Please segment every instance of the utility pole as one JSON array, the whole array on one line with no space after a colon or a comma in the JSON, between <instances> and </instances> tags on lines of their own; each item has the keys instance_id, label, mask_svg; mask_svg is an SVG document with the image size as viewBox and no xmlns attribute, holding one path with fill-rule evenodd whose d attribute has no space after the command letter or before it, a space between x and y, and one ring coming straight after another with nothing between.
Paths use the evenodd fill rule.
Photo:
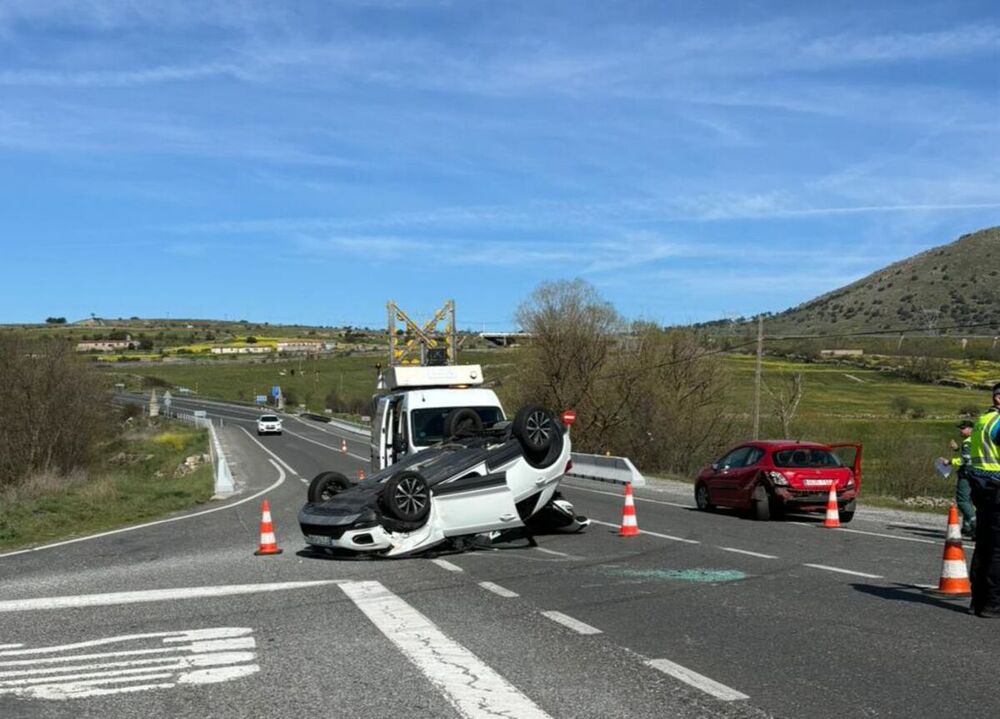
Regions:
<instances>
[{"instance_id":1,"label":"utility pole","mask_svg":"<svg viewBox=\"0 0 1000 719\"><path fill-rule=\"evenodd\" d=\"M754 390L753 423L753 439L759 439L760 421L760 406L762 375L763 333L763 315L758 315L758 327L756 361L756 366Z\"/></svg>"}]
</instances>

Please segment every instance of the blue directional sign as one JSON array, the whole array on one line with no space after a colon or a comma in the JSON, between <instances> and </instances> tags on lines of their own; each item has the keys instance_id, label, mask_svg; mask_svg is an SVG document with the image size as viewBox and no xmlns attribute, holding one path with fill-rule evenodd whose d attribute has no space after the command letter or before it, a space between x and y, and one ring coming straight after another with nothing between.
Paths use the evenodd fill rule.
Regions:
<instances>
[{"instance_id":1,"label":"blue directional sign","mask_svg":"<svg viewBox=\"0 0 1000 719\"><path fill-rule=\"evenodd\" d=\"M267 403L267 396L265 395L257 395L255 399L256 403L262 405Z\"/></svg>"},{"instance_id":2,"label":"blue directional sign","mask_svg":"<svg viewBox=\"0 0 1000 719\"><path fill-rule=\"evenodd\" d=\"M281 393L280 387L278 386L273 386L271 390L271 395L275 398L277 398Z\"/></svg>"}]
</instances>

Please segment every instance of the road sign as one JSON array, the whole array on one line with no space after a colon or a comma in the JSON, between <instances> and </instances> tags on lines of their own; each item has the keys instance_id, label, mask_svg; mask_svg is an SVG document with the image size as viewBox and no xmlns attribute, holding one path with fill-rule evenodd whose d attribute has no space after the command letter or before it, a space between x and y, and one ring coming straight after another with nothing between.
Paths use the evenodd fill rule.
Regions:
<instances>
[{"instance_id":1,"label":"road sign","mask_svg":"<svg viewBox=\"0 0 1000 719\"><path fill-rule=\"evenodd\" d=\"M255 399L256 403L262 405L267 403L268 399L266 395L257 395Z\"/></svg>"},{"instance_id":2,"label":"road sign","mask_svg":"<svg viewBox=\"0 0 1000 719\"><path fill-rule=\"evenodd\" d=\"M163 403L168 410L171 406L172 400L172 396L169 390L164 392L163 397Z\"/></svg>"},{"instance_id":3,"label":"road sign","mask_svg":"<svg viewBox=\"0 0 1000 719\"><path fill-rule=\"evenodd\" d=\"M276 398L280 396L281 392L280 386L273 386L271 389L271 395Z\"/></svg>"}]
</instances>

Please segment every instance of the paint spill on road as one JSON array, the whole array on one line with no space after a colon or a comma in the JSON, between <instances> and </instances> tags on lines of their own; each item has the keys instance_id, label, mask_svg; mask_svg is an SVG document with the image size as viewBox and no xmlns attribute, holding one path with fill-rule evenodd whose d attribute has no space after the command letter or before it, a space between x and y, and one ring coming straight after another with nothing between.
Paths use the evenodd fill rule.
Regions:
<instances>
[{"instance_id":1,"label":"paint spill on road","mask_svg":"<svg viewBox=\"0 0 1000 719\"><path fill-rule=\"evenodd\" d=\"M715 583L737 581L747 578L746 573L736 570L724 570L697 568L689 569L650 569L646 570L634 569L617 569L611 570L623 576L637 579L676 580L697 583Z\"/></svg>"}]
</instances>

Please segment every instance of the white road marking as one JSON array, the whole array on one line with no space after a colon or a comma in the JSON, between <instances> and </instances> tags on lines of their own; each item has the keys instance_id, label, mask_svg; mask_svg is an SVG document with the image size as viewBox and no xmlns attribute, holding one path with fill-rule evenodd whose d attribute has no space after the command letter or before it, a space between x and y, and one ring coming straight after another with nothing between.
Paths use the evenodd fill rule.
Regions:
<instances>
[{"instance_id":1,"label":"white road marking","mask_svg":"<svg viewBox=\"0 0 1000 719\"><path fill-rule=\"evenodd\" d=\"M338 447L331 446L291 431L292 430L285 430L286 433L290 435L324 448L332 453L345 455L367 463L370 458L368 457L364 457L354 454L349 451L345 453Z\"/></svg>"},{"instance_id":2,"label":"white road marking","mask_svg":"<svg viewBox=\"0 0 1000 719\"><path fill-rule=\"evenodd\" d=\"M239 427L247 436L250 439L292 474L297 476L305 482L306 480L295 470L291 466L275 453L268 448L256 438L255 439L245 427Z\"/></svg>"},{"instance_id":3,"label":"white road marking","mask_svg":"<svg viewBox=\"0 0 1000 719\"><path fill-rule=\"evenodd\" d=\"M646 530L640 529L639 532L642 535L648 535L673 541L691 544L701 544L699 540L694 540L658 533ZM604 522L591 518L591 522L594 524L615 528L620 526L619 524Z\"/></svg>"},{"instance_id":4,"label":"white road marking","mask_svg":"<svg viewBox=\"0 0 1000 719\"><path fill-rule=\"evenodd\" d=\"M432 559L431 562L449 571L454 572L463 572L464 570L460 567L446 560L440 559Z\"/></svg>"},{"instance_id":5,"label":"white road marking","mask_svg":"<svg viewBox=\"0 0 1000 719\"><path fill-rule=\"evenodd\" d=\"M11 552L0 554L0 559L27 553L44 550L136 530L158 525L185 520L229 509L253 500L280 486L286 479L285 473L280 466L272 462L279 473L278 480L266 488L250 496L228 504L210 509L192 513L177 517L169 518L104 532Z\"/></svg>"},{"instance_id":6,"label":"white road marking","mask_svg":"<svg viewBox=\"0 0 1000 719\"><path fill-rule=\"evenodd\" d=\"M519 594L494 583L486 581L478 582L479 586L504 598L514 598L519 597Z\"/></svg>"},{"instance_id":7,"label":"white road marking","mask_svg":"<svg viewBox=\"0 0 1000 719\"><path fill-rule=\"evenodd\" d=\"M49 597L0 601L0 613L27 611L117 605L161 601L230 596L244 594L252 594L320 586L338 583L341 580L315 580L311 581L193 587L69 596Z\"/></svg>"},{"instance_id":8,"label":"white road marking","mask_svg":"<svg viewBox=\"0 0 1000 719\"><path fill-rule=\"evenodd\" d=\"M557 556L565 557L569 557L570 555L565 553L541 547L535 547L536 550L545 553Z\"/></svg>"},{"instance_id":9,"label":"white road marking","mask_svg":"<svg viewBox=\"0 0 1000 719\"><path fill-rule=\"evenodd\" d=\"M69 699L133 692L156 688L170 688L180 684L203 684L224 682L259 672L254 651L256 644L250 628L225 627L205 629L116 636L64 645L41 647L0 652L0 668L19 667L0 671L0 696L9 695L31 699ZM97 646L108 647L113 651L80 654L78 650ZM6 657L27 655L37 658L10 660Z\"/></svg>"},{"instance_id":10,"label":"white road marking","mask_svg":"<svg viewBox=\"0 0 1000 719\"><path fill-rule=\"evenodd\" d=\"M714 697L723 701L747 700L749 696L666 659L649 659L644 662L650 666Z\"/></svg>"},{"instance_id":11,"label":"white road marking","mask_svg":"<svg viewBox=\"0 0 1000 719\"><path fill-rule=\"evenodd\" d=\"M604 633L603 631L558 611L541 611L540 614L582 635L591 635Z\"/></svg>"},{"instance_id":12,"label":"white road marking","mask_svg":"<svg viewBox=\"0 0 1000 719\"><path fill-rule=\"evenodd\" d=\"M22 644L0 644L0 650L11 649L19 648L25 646Z\"/></svg>"},{"instance_id":13,"label":"white road marking","mask_svg":"<svg viewBox=\"0 0 1000 719\"><path fill-rule=\"evenodd\" d=\"M443 694L460 715L474 719L501 716L517 717L521 719L551 719L548 715L529 698L471 652L451 639L423 615L378 582L373 581L343 582L340 587L368 618Z\"/></svg>"},{"instance_id":14,"label":"white road marking","mask_svg":"<svg viewBox=\"0 0 1000 719\"><path fill-rule=\"evenodd\" d=\"M777 556L740 549L736 548L719 546L718 548L724 551L736 553L751 556L767 559L778 559Z\"/></svg>"},{"instance_id":15,"label":"white road marking","mask_svg":"<svg viewBox=\"0 0 1000 719\"><path fill-rule=\"evenodd\" d=\"M634 502L644 502L688 509L697 506L693 504L685 504L636 496L634 495ZM620 498L623 498L623 492L611 492L586 488L573 484L569 484L565 485L575 490Z\"/></svg>"},{"instance_id":16,"label":"white road marking","mask_svg":"<svg viewBox=\"0 0 1000 719\"><path fill-rule=\"evenodd\" d=\"M882 575L877 575L839 568L825 565L805 563L803 566L809 567L822 570L829 571L856 576L873 579L879 579L883 578Z\"/></svg>"},{"instance_id":17,"label":"white road marking","mask_svg":"<svg viewBox=\"0 0 1000 719\"><path fill-rule=\"evenodd\" d=\"M941 540L933 540L911 537L906 537L883 533L873 532L848 528L841 526L837 531L858 534L892 539L896 540L937 545L942 543L943 539L943 534ZM788 524L810 528L823 528L822 524L793 521L788 522Z\"/></svg>"}]
</instances>

